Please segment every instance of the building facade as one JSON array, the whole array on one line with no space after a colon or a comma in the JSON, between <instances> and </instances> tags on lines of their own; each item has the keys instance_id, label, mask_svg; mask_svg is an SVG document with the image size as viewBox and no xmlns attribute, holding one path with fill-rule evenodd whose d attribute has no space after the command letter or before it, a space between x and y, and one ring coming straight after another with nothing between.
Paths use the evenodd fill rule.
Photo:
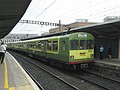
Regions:
<instances>
[{"instance_id":1,"label":"building facade","mask_svg":"<svg viewBox=\"0 0 120 90\"><path fill-rule=\"evenodd\" d=\"M97 23L91 22L75 22L70 24L64 25L60 26L62 27L54 28L49 30L49 34L57 33L60 32L64 31L75 28L87 26L92 25Z\"/></svg>"},{"instance_id":2,"label":"building facade","mask_svg":"<svg viewBox=\"0 0 120 90\"><path fill-rule=\"evenodd\" d=\"M108 16L104 18L104 22L106 22L116 20L120 20L120 16Z\"/></svg>"},{"instance_id":3,"label":"building facade","mask_svg":"<svg viewBox=\"0 0 120 90\"><path fill-rule=\"evenodd\" d=\"M16 42L21 40L22 39L30 38L39 36L36 34L10 34L12 33L9 34L5 37L2 39L0 40L6 44L12 42Z\"/></svg>"}]
</instances>

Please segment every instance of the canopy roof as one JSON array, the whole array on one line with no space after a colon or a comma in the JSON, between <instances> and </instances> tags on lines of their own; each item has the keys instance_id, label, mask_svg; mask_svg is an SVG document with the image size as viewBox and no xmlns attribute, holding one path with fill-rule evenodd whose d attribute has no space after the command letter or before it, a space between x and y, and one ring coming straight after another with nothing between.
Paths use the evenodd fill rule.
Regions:
<instances>
[{"instance_id":1,"label":"canopy roof","mask_svg":"<svg viewBox=\"0 0 120 90\"><path fill-rule=\"evenodd\" d=\"M61 35L77 32L87 32L92 34L92 36L93 34L95 38L99 38L99 39L103 38L108 39L120 39L120 20L116 20L114 21L101 23L88 26L81 27L77 28L71 29L70 30L57 33L45 35L37 37L30 38L24 39L22 40L26 40L39 38L48 37Z\"/></svg>"},{"instance_id":2,"label":"canopy roof","mask_svg":"<svg viewBox=\"0 0 120 90\"><path fill-rule=\"evenodd\" d=\"M25 12L29 5L31 1L32 0L0 0L0 38L2 38L6 36L13 28L21 18Z\"/></svg>"},{"instance_id":3,"label":"canopy roof","mask_svg":"<svg viewBox=\"0 0 120 90\"><path fill-rule=\"evenodd\" d=\"M101 23L97 24L84 27L82 27L75 29L70 30L70 32L76 32L78 31L81 32L79 31L86 32L93 34L96 38L102 38L113 39L120 38L120 20L116 20L114 21Z\"/></svg>"}]
</instances>

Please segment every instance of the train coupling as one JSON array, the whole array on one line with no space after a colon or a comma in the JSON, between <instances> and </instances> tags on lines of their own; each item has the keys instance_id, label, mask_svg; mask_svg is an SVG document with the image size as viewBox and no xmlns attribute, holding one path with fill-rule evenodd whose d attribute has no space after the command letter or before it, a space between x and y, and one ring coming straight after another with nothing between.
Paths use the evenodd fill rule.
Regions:
<instances>
[{"instance_id":1,"label":"train coupling","mask_svg":"<svg viewBox=\"0 0 120 90\"><path fill-rule=\"evenodd\" d=\"M85 64L81 64L81 69L84 68L88 68L88 64L86 62Z\"/></svg>"}]
</instances>

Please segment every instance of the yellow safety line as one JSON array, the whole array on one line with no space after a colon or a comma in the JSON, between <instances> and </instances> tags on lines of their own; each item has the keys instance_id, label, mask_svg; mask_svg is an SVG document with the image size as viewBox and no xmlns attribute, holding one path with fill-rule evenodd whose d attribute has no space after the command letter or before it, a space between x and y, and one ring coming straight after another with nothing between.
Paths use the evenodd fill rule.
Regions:
<instances>
[{"instance_id":1,"label":"yellow safety line","mask_svg":"<svg viewBox=\"0 0 120 90\"><path fill-rule=\"evenodd\" d=\"M9 88L9 90L16 90L14 89L16 88L13 87Z\"/></svg>"},{"instance_id":2,"label":"yellow safety line","mask_svg":"<svg viewBox=\"0 0 120 90\"><path fill-rule=\"evenodd\" d=\"M6 60L4 60L4 71L5 69L4 75L5 73L4 82L4 88L8 88L9 87L8 82L8 76L7 67Z\"/></svg>"}]
</instances>

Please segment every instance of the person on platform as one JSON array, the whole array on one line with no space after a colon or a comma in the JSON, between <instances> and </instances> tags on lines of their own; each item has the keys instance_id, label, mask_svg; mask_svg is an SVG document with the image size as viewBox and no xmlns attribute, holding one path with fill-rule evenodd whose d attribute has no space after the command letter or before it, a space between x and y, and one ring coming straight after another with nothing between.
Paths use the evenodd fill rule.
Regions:
<instances>
[{"instance_id":1,"label":"person on platform","mask_svg":"<svg viewBox=\"0 0 120 90\"><path fill-rule=\"evenodd\" d=\"M0 55L1 65L3 63L6 51L6 48L3 42L1 42L0 49Z\"/></svg>"},{"instance_id":2,"label":"person on platform","mask_svg":"<svg viewBox=\"0 0 120 90\"><path fill-rule=\"evenodd\" d=\"M99 51L100 51L100 59L103 59L103 54L104 48L101 44Z\"/></svg>"},{"instance_id":3,"label":"person on platform","mask_svg":"<svg viewBox=\"0 0 120 90\"><path fill-rule=\"evenodd\" d=\"M111 59L112 53L112 49L110 44L109 47L107 51L109 58L110 59Z\"/></svg>"}]
</instances>

